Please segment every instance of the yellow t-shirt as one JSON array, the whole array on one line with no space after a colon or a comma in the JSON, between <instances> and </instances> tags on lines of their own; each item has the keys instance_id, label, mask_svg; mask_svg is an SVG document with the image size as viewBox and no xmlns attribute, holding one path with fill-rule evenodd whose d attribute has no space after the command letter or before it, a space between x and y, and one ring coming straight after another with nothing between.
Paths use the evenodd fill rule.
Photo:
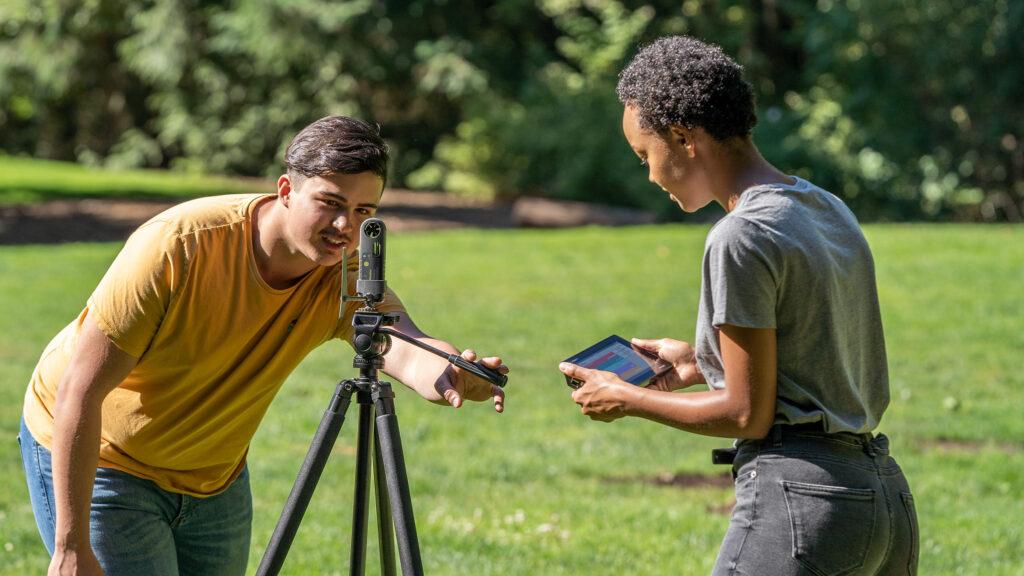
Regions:
<instances>
[{"instance_id":1,"label":"yellow t-shirt","mask_svg":"<svg viewBox=\"0 0 1024 576\"><path fill-rule=\"evenodd\" d=\"M252 436L283 381L312 349L331 338L351 339L351 318L359 302L349 302L339 320L341 265L316 268L289 289L277 290L267 285L258 272L252 247L251 215L262 195L230 195L188 201L161 213L133 233L89 299L84 311L49 343L37 365L26 394L24 413L27 426L39 443L51 448L56 390L67 367L86 313L93 315L99 327L118 348L140 359L135 369L103 402L99 466L115 468L152 481L169 491L205 497L223 491L241 471ZM378 308L382 311L405 311L391 291ZM357 274L351 273L347 293L352 294Z\"/></svg>"}]
</instances>

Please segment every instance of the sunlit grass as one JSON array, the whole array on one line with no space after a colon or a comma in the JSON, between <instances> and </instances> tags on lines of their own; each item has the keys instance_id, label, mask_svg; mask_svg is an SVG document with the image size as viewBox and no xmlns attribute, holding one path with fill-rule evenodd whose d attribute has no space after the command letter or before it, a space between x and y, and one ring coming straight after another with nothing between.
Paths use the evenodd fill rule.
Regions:
<instances>
[{"instance_id":1,"label":"sunlit grass","mask_svg":"<svg viewBox=\"0 0 1024 576\"><path fill-rule=\"evenodd\" d=\"M430 405L397 384L397 405L426 571L434 575L708 574L727 523L731 491L710 484L690 489L660 487L642 480L664 474L721 475L726 470L710 465L709 450L727 442L682 433L642 420L621 420L608 426L580 417L556 368L558 360L608 334L693 338L705 227L657 226L626 229L595 228L557 231L465 231L391 236L387 277L423 329L458 345L502 355L513 368L506 414L496 415L484 404L456 410ZM1024 343L1024 230L1018 227L928 226L869 226L866 233L875 251L892 383L892 403L882 424L915 492L922 533L921 574L1016 575L1024 558L1024 502L1024 379L1020 366ZM118 248L114 244L0 248L0 427L4 489L0 491L0 574L42 573L47 559L34 528L14 439L25 383L46 341L77 313ZM349 347L334 343L314 352L288 380L254 441L249 455L256 508L250 570L256 566L336 381L353 374ZM354 407L285 566L288 574L347 573L355 435ZM377 574L376 556L371 553L368 573Z\"/></svg>"},{"instance_id":2,"label":"sunlit grass","mask_svg":"<svg viewBox=\"0 0 1024 576\"><path fill-rule=\"evenodd\" d=\"M246 180L154 170L107 170L86 167L79 164L0 155L0 203L30 203L48 200L94 198L169 199L184 199L211 195L233 193L266 192L270 183L258 180Z\"/></svg>"}]
</instances>

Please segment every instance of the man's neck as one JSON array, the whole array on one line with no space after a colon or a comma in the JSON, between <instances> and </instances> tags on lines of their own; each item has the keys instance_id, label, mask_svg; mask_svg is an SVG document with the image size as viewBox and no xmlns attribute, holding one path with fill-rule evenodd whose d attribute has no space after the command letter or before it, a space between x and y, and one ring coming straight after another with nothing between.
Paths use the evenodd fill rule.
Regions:
<instances>
[{"instance_id":1,"label":"man's neck","mask_svg":"<svg viewBox=\"0 0 1024 576\"><path fill-rule=\"evenodd\" d=\"M254 209L252 219L252 245L258 270L263 280L274 289L283 289L289 287L315 267L305 256L291 249L286 240L282 210L284 209L277 198L259 203Z\"/></svg>"}]
</instances>

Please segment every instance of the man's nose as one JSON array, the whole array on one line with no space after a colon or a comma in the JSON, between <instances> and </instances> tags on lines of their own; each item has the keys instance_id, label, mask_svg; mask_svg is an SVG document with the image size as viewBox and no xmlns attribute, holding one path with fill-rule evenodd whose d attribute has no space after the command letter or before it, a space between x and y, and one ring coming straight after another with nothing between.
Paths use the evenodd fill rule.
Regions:
<instances>
[{"instance_id":1,"label":"man's nose","mask_svg":"<svg viewBox=\"0 0 1024 576\"><path fill-rule=\"evenodd\" d=\"M350 230L352 227L352 218L346 213L340 213L335 219L332 223L334 227L340 231L344 232Z\"/></svg>"}]
</instances>

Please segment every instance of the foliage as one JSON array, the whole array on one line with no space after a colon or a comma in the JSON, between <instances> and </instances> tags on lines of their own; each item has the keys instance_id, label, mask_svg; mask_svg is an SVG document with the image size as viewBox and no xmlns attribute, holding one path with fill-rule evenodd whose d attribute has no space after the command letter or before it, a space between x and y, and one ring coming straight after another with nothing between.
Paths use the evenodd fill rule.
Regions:
<instances>
[{"instance_id":1,"label":"foliage","mask_svg":"<svg viewBox=\"0 0 1024 576\"><path fill-rule=\"evenodd\" d=\"M613 88L618 70L641 43L665 34L690 34L719 43L745 66L759 98L761 123L754 136L767 157L784 169L810 178L844 197L863 218L1021 220L1024 209L1024 111L1024 73L1016 63L1024 59L1024 4L1010 0L911 0L700 0L639 2L623 0L409 0L7 0L0 9L0 151L114 167L169 167L181 170L256 175L276 174L286 140L307 122L327 114L354 114L379 122L396 152L392 183L417 187L441 187L469 194L504 197L534 194L671 210L661 194L649 186L621 137Z\"/></svg>"},{"instance_id":2,"label":"foliage","mask_svg":"<svg viewBox=\"0 0 1024 576\"><path fill-rule=\"evenodd\" d=\"M700 260L706 226L669 226L541 231L464 231L390 236L387 279L427 332L488 354L500 354L511 367L506 412L499 416L480 403L449 410L423 401L398 383L396 403L426 572L449 575L708 574L727 524L732 497L725 468L711 465L708 452L725 441L686 433L636 418L603 425L580 416L557 369L558 360L608 334L692 339L696 318ZM874 225L865 228L875 254L889 357L892 401L881 425L913 487L922 529L920 574L1018 576L1024 551L1024 425L1019 408L1024 402L1024 373L1020 369L1024 316L1017 293L1024 280L1024 229L1018 226ZM26 383L46 341L76 316L120 246L113 244L0 247L0 438L0 575L41 574L47 557L35 528L15 440ZM254 526L250 572L256 566L337 380L354 375L349 347L328 343L306 359L280 391L248 453L254 493ZM351 410L286 563L285 574L345 574L349 543L356 420ZM498 260L507 282L484 273ZM663 484L678 473L692 486ZM369 574L377 573L372 531Z\"/></svg>"}]
</instances>

